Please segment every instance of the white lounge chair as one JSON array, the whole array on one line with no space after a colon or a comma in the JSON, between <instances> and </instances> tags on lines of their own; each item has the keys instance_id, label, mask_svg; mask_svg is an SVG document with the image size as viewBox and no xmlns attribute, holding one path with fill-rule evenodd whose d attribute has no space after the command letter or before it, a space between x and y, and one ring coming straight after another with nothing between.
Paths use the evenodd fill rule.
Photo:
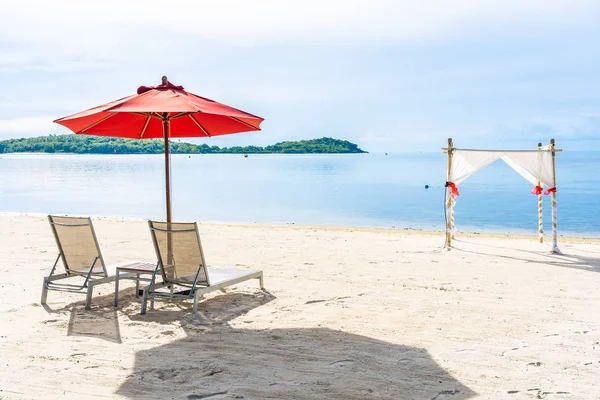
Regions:
<instances>
[{"instance_id":1,"label":"white lounge chair","mask_svg":"<svg viewBox=\"0 0 600 400\"><path fill-rule=\"evenodd\" d=\"M196 223L172 223L149 221L149 225L153 242L158 260L157 267L149 285L145 288L143 293L141 315L145 314L147 300L160 300L173 301L193 299L193 313L198 312L198 300L200 295L230 286L251 279L258 279L260 287L263 290L263 272L259 270L243 270L237 269L207 268ZM156 283L157 274L162 276L162 283Z\"/></svg>"},{"instance_id":2,"label":"white lounge chair","mask_svg":"<svg viewBox=\"0 0 600 400\"><path fill-rule=\"evenodd\" d=\"M44 278L41 300L41 304L46 304L48 291L50 290L72 292L87 293L85 308L90 310L93 290L96 285L113 282L115 278L116 267L128 265L154 265L153 263L135 262L129 262L116 265L106 266L100 250L92 223L91 218L56 216L49 215L48 217L56 242L59 252L49 276ZM64 264L65 273L55 274L59 259ZM79 280L80 284L70 283L60 283L56 281L68 279L72 282ZM128 279L138 280L136 274L129 274Z\"/></svg>"}]
</instances>

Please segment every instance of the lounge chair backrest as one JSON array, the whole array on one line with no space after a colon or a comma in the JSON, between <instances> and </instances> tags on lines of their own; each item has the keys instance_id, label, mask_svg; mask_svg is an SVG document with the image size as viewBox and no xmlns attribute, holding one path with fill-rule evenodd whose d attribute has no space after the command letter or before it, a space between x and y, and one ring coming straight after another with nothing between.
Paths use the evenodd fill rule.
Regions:
<instances>
[{"instance_id":1,"label":"lounge chair backrest","mask_svg":"<svg viewBox=\"0 0 600 400\"><path fill-rule=\"evenodd\" d=\"M194 283L207 286L210 284L207 270L199 235L198 228L196 223L170 223L154 221L149 221L150 230L159 263L165 282L171 282L179 284L190 285Z\"/></svg>"},{"instance_id":2,"label":"lounge chair backrest","mask_svg":"<svg viewBox=\"0 0 600 400\"><path fill-rule=\"evenodd\" d=\"M92 273L107 276L107 270L98 245L91 219L87 218L55 216L48 215L48 217L65 269L68 274L87 274L93 265Z\"/></svg>"}]
</instances>

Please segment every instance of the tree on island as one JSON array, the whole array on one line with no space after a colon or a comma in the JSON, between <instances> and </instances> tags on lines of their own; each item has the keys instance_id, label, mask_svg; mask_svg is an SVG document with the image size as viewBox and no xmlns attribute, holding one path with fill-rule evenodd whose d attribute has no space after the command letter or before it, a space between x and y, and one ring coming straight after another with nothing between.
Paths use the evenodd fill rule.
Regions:
<instances>
[{"instance_id":1,"label":"tree on island","mask_svg":"<svg viewBox=\"0 0 600 400\"><path fill-rule=\"evenodd\" d=\"M164 152L164 142L159 139L151 139L141 140L94 136L68 134L66 135L53 135L30 138L14 139L0 141L0 153L12 153L29 152L52 153L101 154L160 154ZM366 153L355 144L345 140L324 137L319 139L295 141L286 141L263 147L250 145L246 146L221 147L204 144L199 145L175 141L171 141L171 153L176 154L314 154Z\"/></svg>"}]
</instances>

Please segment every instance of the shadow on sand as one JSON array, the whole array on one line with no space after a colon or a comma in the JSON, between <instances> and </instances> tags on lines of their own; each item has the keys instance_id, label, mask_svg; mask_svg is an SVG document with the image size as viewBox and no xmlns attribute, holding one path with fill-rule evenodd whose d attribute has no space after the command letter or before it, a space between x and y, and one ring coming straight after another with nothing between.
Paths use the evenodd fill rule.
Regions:
<instances>
[{"instance_id":1,"label":"shadow on sand","mask_svg":"<svg viewBox=\"0 0 600 400\"><path fill-rule=\"evenodd\" d=\"M490 257L497 257L512 260L541 264L558 266L559 267L576 269L594 272L600 272L600 257L579 255L565 254L561 255L552 253L548 251L536 251L519 249L512 247L510 248L465 240L461 240L455 239L456 244L452 248L465 253L475 254ZM462 248L461 243L465 244L476 245L486 249L485 251L481 251L469 250ZM510 250L512 253L517 252L523 256L510 256L506 255L505 250Z\"/></svg>"},{"instance_id":2,"label":"shadow on sand","mask_svg":"<svg viewBox=\"0 0 600 400\"><path fill-rule=\"evenodd\" d=\"M367 337L326 328L301 328L249 330L231 327L228 322L274 299L272 295L265 293L250 294L233 293L219 295L200 303L200 315L192 318L189 307L181 311L160 310L149 312L146 316L130 315L131 319L137 321L145 320L163 324L180 323L188 337L161 346L137 352L132 373L116 393L131 399L246 399L371 399L456 400L472 398L475 393L453 377L433 360L425 349L389 343Z\"/></svg>"},{"instance_id":3,"label":"shadow on sand","mask_svg":"<svg viewBox=\"0 0 600 400\"><path fill-rule=\"evenodd\" d=\"M67 336L81 336L98 338L115 343L122 343L117 311L113 304L114 294L108 294L94 297L91 310L85 310L85 301L81 300L70 303L60 308L54 309L46 304L42 306L49 314L64 314L69 313L69 319L67 332ZM125 298L132 302L136 300L133 287L122 291Z\"/></svg>"},{"instance_id":4,"label":"shadow on sand","mask_svg":"<svg viewBox=\"0 0 600 400\"><path fill-rule=\"evenodd\" d=\"M122 343L117 313L114 307L103 307L90 310L85 310L83 302L81 305L73 305L70 312L70 317L68 327L67 336L82 336L99 338L116 343Z\"/></svg>"}]
</instances>

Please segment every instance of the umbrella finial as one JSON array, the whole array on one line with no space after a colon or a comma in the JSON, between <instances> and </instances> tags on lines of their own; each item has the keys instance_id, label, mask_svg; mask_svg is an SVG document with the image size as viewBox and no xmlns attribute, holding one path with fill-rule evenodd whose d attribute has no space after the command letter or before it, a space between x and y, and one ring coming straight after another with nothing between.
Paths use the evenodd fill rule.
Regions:
<instances>
[{"instance_id":1,"label":"umbrella finial","mask_svg":"<svg viewBox=\"0 0 600 400\"><path fill-rule=\"evenodd\" d=\"M165 76L162 76L161 81L162 79L162 85L166 85L168 81L167 76L163 75Z\"/></svg>"}]
</instances>

